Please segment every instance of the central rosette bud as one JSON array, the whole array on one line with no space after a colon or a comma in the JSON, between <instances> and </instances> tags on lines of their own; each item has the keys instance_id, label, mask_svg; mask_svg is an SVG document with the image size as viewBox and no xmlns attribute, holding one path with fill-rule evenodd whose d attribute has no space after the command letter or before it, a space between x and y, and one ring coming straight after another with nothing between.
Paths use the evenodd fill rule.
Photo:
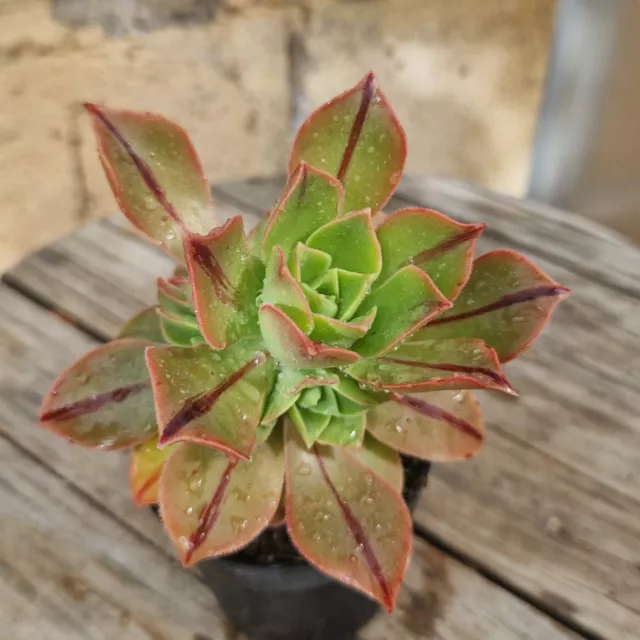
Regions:
<instances>
[{"instance_id":1,"label":"central rosette bud","mask_svg":"<svg viewBox=\"0 0 640 640\"><path fill-rule=\"evenodd\" d=\"M257 230L254 239L254 252L266 265L264 285L258 301L260 329L265 346L278 363L280 372L266 411L267 419L277 417L286 409L308 446L316 442L345 445L362 441L366 427L365 414L377 396L362 390L349 378L341 374L339 369L360 360L359 349L365 348L377 314L375 297L368 299L382 266L381 249L374 230L369 209L343 214L341 186L329 176L301 164L292 177L287 192L267 223Z\"/></svg>"}]
</instances>

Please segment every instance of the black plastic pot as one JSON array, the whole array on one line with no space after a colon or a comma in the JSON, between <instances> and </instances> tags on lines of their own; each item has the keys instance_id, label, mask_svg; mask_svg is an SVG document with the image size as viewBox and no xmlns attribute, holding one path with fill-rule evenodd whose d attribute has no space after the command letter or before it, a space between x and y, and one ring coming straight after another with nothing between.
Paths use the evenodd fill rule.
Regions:
<instances>
[{"instance_id":1,"label":"black plastic pot","mask_svg":"<svg viewBox=\"0 0 640 640\"><path fill-rule=\"evenodd\" d=\"M323 575L302 561L291 545L282 561L277 560L283 549L273 549L276 564L258 564L251 553L243 551L226 558L203 561L197 565L205 580L216 596L226 614L237 629L253 640L348 640L379 611L380 607L365 596ZM405 458L405 485L404 498L412 512L420 493L426 484L429 467L428 463ZM267 531L261 545L261 552L273 545ZM280 538L288 539L283 529Z\"/></svg>"},{"instance_id":2,"label":"black plastic pot","mask_svg":"<svg viewBox=\"0 0 640 640\"><path fill-rule=\"evenodd\" d=\"M237 559L229 558L201 562L198 566L205 580L216 596L223 609L236 628L253 640L345 640L350 638L378 612L379 606L365 596L319 573L307 564L289 565L282 564L267 566L252 565Z\"/></svg>"}]
</instances>

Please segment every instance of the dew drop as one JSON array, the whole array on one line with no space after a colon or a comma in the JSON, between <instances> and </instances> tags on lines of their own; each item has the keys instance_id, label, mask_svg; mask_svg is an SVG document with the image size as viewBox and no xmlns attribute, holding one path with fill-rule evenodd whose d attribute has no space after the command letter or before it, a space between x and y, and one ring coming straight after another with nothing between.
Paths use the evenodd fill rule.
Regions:
<instances>
[{"instance_id":1,"label":"dew drop","mask_svg":"<svg viewBox=\"0 0 640 640\"><path fill-rule=\"evenodd\" d=\"M296 474L304 476L310 475L312 470L310 464L304 462L299 464L295 471Z\"/></svg>"}]
</instances>

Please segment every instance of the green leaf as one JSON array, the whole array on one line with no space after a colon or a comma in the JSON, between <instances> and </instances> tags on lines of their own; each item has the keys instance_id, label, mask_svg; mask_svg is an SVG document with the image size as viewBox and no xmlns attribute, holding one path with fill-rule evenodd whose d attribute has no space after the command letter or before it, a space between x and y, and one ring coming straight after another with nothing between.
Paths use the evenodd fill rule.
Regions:
<instances>
[{"instance_id":1,"label":"green leaf","mask_svg":"<svg viewBox=\"0 0 640 640\"><path fill-rule=\"evenodd\" d=\"M345 212L370 207L374 213L382 208L393 192L400 179L406 158L406 141L404 133L386 98L378 86L374 74L369 74L353 88L332 100L313 113L301 127L295 140L289 166L290 171L302 160L333 175L343 184L345 191Z\"/></svg>"},{"instance_id":2,"label":"green leaf","mask_svg":"<svg viewBox=\"0 0 640 640\"><path fill-rule=\"evenodd\" d=\"M286 482L286 519L288 532L296 547L308 562L324 573L367 594L391 611L406 569L411 548L412 526L409 510L396 489L342 448L317 445L308 450L294 428L287 424L285 432Z\"/></svg>"},{"instance_id":3,"label":"green leaf","mask_svg":"<svg viewBox=\"0 0 640 640\"><path fill-rule=\"evenodd\" d=\"M274 246L280 246L288 260L299 241L303 242L317 229L340 215L343 195L341 186L335 179L319 170L302 163L293 170L283 196L270 217L263 239L263 257L265 261L270 256Z\"/></svg>"},{"instance_id":4,"label":"green leaf","mask_svg":"<svg viewBox=\"0 0 640 640\"><path fill-rule=\"evenodd\" d=\"M322 389L318 387L313 387L305 390L301 393L300 398L297 403L298 406L302 408L313 408L319 403L322 398Z\"/></svg>"},{"instance_id":5,"label":"green leaf","mask_svg":"<svg viewBox=\"0 0 640 640\"><path fill-rule=\"evenodd\" d=\"M276 426L278 426L278 420L273 420L272 422L262 423L259 425L256 433L256 437L255 446L258 447L268 440L273 432Z\"/></svg>"},{"instance_id":6,"label":"green leaf","mask_svg":"<svg viewBox=\"0 0 640 640\"><path fill-rule=\"evenodd\" d=\"M167 463L160 482L160 511L167 533L177 548L182 565L189 566L207 558L228 554L247 545L266 528L276 512L280 499L284 477L284 469L281 437L273 437L256 449L250 462L227 456L211 448L189 443L179 445Z\"/></svg>"},{"instance_id":7,"label":"green leaf","mask_svg":"<svg viewBox=\"0 0 640 640\"><path fill-rule=\"evenodd\" d=\"M310 336L314 341L334 346L348 348L358 339L363 337L369 330L374 320L376 313L376 309L374 308L365 316L355 318L349 322L345 322L332 318L313 313L314 328Z\"/></svg>"},{"instance_id":8,"label":"green leaf","mask_svg":"<svg viewBox=\"0 0 640 640\"><path fill-rule=\"evenodd\" d=\"M158 278L158 301L160 309L168 316L173 317L184 324L187 324L197 329L198 325L193 307L190 303L186 301L179 289L162 278Z\"/></svg>"},{"instance_id":9,"label":"green leaf","mask_svg":"<svg viewBox=\"0 0 640 640\"><path fill-rule=\"evenodd\" d=\"M217 228L205 237L191 235L185 239L185 249L194 295L195 309L202 334L213 349L224 349L226 345L257 332L255 301L260 289L261 281L259 277L257 260L248 255L244 234L242 218L238 216L229 220L223 227Z\"/></svg>"},{"instance_id":10,"label":"green leaf","mask_svg":"<svg viewBox=\"0 0 640 640\"><path fill-rule=\"evenodd\" d=\"M156 429L156 422L150 383L144 356L145 350L151 343L145 340L131 339L120 339L112 342L91 351L61 374L44 400L39 420L43 425L66 439L85 446L107 450L127 448L150 439Z\"/></svg>"},{"instance_id":11,"label":"green leaf","mask_svg":"<svg viewBox=\"0 0 640 640\"><path fill-rule=\"evenodd\" d=\"M375 276L352 272L339 269L337 270L339 293L339 299L337 316L340 321L347 321L351 319L370 290L372 282L375 280Z\"/></svg>"},{"instance_id":12,"label":"green leaf","mask_svg":"<svg viewBox=\"0 0 640 640\"><path fill-rule=\"evenodd\" d=\"M484 437L484 431L479 407L473 395L467 391L433 391L435 392L406 395L394 393L391 401L378 405L367 414L367 428L370 434L383 443L407 455L430 461L450 461L470 458L480 450Z\"/></svg>"},{"instance_id":13,"label":"green leaf","mask_svg":"<svg viewBox=\"0 0 640 640\"><path fill-rule=\"evenodd\" d=\"M264 304L259 311L259 320L264 342L272 356L286 367L296 369L319 368L328 368L341 366L352 363L358 360L358 355L351 351L335 347L331 347L313 342L298 327L284 312L272 305Z\"/></svg>"},{"instance_id":14,"label":"green leaf","mask_svg":"<svg viewBox=\"0 0 640 640\"><path fill-rule=\"evenodd\" d=\"M294 404L289 410L288 415L291 420L296 427L307 448L311 447L330 422L332 416L314 412Z\"/></svg>"},{"instance_id":15,"label":"green leaf","mask_svg":"<svg viewBox=\"0 0 640 640\"><path fill-rule=\"evenodd\" d=\"M162 449L158 448L158 439L155 435L151 440L135 446L131 452L130 465L130 483L134 502L139 506L157 504L159 500L158 491L160 476L167 458L174 452L174 446L169 446Z\"/></svg>"},{"instance_id":16,"label":"green leaf","mask_svg":"<svg viewBox=\"0 0 640 640\"><path fill-rule=\"evenodd\" d=\"M269 222L270 217L270 213L268 212L262 216L257 224L250 232L247 239L250 253L255 258L262 260L262 245L265 231Z\"/></svg>"},{"instance_id":17,"label":"green leaf","mask_svg":"<svg viewBox=\"0 0 640 640\"><path fill-rule=\"evenodd\" d=\"M336 394L336 398L340 414L345 416L349 416L363 414L367 412L369 408L353 401L339 394Z\"/></svg>"},{"instance_id":18,"label":"green leaf","mask_svg":"<svg viewBox=\"0 0 640 640\"><path fill-rule=\"evenodd\" d=\"M330 255L332 268L336 268L357 273L378 275L382 265L381 251L371 219L371 213L369 209L354 212L332 221L317 229L308 239L306 243L310 248L321 251Z\"/></svg>"},{"instance_id":19,"label":"green leaf","mask_svg":"<svg viewBox=\"0 0 640 640\"><path fill-rule=\"evenodd\" d=\"M309 334L313 330L314 324L312 313L304 293L300 285L293 277L287 266L284 253L279 246L275 246L268 261L262 296L262 302L276 306L286 313L304 333Z\"/></svg>"},{"instance_id":20,"label":"green leaf","mask_svg":"<svg viewBox=\"0 0 640 640\"><path fill-rule=\"evenodd\" d=\"M412 208L400 210L385 218L377 229L377 236L382 250L383 264L382 270L376 284L381 284L394 274L397 270L408 264L414 264L426 273L445 297L453 301L470 276L475 243L486 225L460 224L440 213L428 209Z\"/></svg>"},{"instance_id":21,"label":"green leaf","mask_svg":"<svg viewBox=\"0 0 640 640\"><path fill-rule=\"evenodd\" d=\"M290 259L290 269L292 274L299 282L314 286L316 282L324 276L331 266L331 256L324 252L311 248L300 242L296 246L294 251Z\"/></svg>"},{"instance_id":22,"label":"green leaf","mask_svg":"<svg viewBox=\"0 0 640 640\"><path fill-rule=\"evenodd\" d=\"M315 404L309 406L309 410L323 415L334 416L340 416L340 410L336 396L336 395L332 388L325 387L321 389L321 395Z\"/></svg>"},{"instance_id":23,"label":"green leaf","mask_svg":"<svg viewBox=\"0 0 640 640\"><path fill-rule=\"evenodd\" d=\"M399 493L403 491L404 477L404 472L401 459L398 452L380 442L368 434L366 434L361 447L349 449L347 453L368 467L378 476L387 482Z\"/></svg>"},{"instance_id":24,"label":"green leaf","mask_svg":"<svg viewBox=\"0 0 640 640\"><path fill-rule=\"evenodd\" d=\"M327 296L336 300L338 299L340 295L338 269L332 268L316 283L315 287L318 293Z\"/></svg>"},{"instance_id":25,"label":"green leaf","mask_svg":"<svg viewBox=\"0 0 640 640\"><path fill-rule=\"evenodd\" d=\"M347 376L342 373L339 376L339 382L335 389L337 393L354 402L366 407L372 407L384 400L388 394L368 388L364 384L356 382L353 378Z\"/></svg>"},{"instance_id":26,"label":"green leaf","mask_svg":"<svg viewBox=\"0 0 640 640\"><path fill-rule=\"evenodd\" d=\"M182 231L205 234L211 230L215 221L209 188L197 156L185 131L176 124L161 116L147 113L110 109L86 103L98 144L98 151L108 180L120 208L134 225L180 260L183 260Z\"/></svg>"},{"instance_id":27,"label":"green leaf","mask_svg":"<svg viewBox=\"0 0 640 640\"><path fill-rule=\"evenodd\" d=\"M508 362L531 346L543 329L560 299L569 293L568 289L555 282L520 254L509 250L497 250L479 257L474 263L471 277L452 308L415 334L411 341L436 340L456 337L479 338L496 351L501 362Z\"/></svg>"},{"instance_id":28,"label":"green leaf","mask_svg":"<svg viewBox=\"0 0 640 640\"><path fill-rule=\"evenodd\" d=\"M359 381L376 388L397 391L425 391L435 389L452 389L475 388L500 390L515 396L514 391L502 372L496 353L481 340L465 338L448 339L406 343L379 358L362 360L350 367L348 373Z\"/></svg>"},{"instance_id":29,"label":"green leaf","mask_svg":"<svg viewBox=\"0 0 640 640\"><path fill-rule=\"evenodd\" d=\"M313 313L323 315L329 317L334 317L339 307L335 301L335 296L331 296L319 293L303 282L301 287L309 303L311 309Z\"/></svg>"},{"instance_id":30,"label":"green leaf","mask_svg":"<svg viewBox=\"0 0 640 640\"><path fill-rule=\"evenodd\" d=\"M322 432L317 439L318 443L334 446L346 447L351 446L360 446L364 437L367 422L365 413L360 415L340 416L333 416L327 427Z\"/></svg>"},{"instance_id":31,"label":"green leaf","mask_svg":"<svg viewBox=\"0 0 640 640\"><path fill-rule=\"evenodd\" d=\"M215 447L247 460L251 455L266 399L274 381L274 362L247 343L237 343L223 351L216 352L205 346L188 349L169 347L155 347L147 350L147 362L152 381L161 445L187 440Z\"/></svg>"},{"instance_id":32,"label":"green leaf","mask_svg":"<svg viewBox=\"0 0 640 640\"><path fill-rule=\"evenodd\" d=\"M161 331L164 338L164 342L181 347L190 347L206 343L198 327L191 324L185 323L181 319L165 314L162 309L158 309L157 313L160 323Z\"/></svg>"},{"instance_id":33,"label":"green leaf","mask_svg":"<svg viewBox=\"0 0 640 640\"><path fill-rule=\"evenodd\" d=\"M299 370L283 369L277 374L275 384L269 398L262 421L267 422L274 420L284 413L296 402L302 391L311 387L316 388L323 386L331 386L338 383L338 377L321 369L311 370Z\"/></svg>"},{"instance_id":34,"label":"green leaf","mask_svg":"<svg viewBox=\"0 0 640 640\"><path fill-rule=\"evenodd\" d=\"M372 357L384 353L402 341L414 331L423 325L430 319L449 307L451 303L444 298L431 281L420 269L413 265L409 265L398 271L381 286L370 293L356 312L358 316L367 314L375 307L377 311L373 324L367 334L353 345L353 349L363 357Z\"/></svg>"},{"instance_id":35,"label":"green leaf","mask_svg":"<svg viewBox=\"0 0 640 640\"><path fill-rule=\"evenodd\" d=\"M135 338L142 339L161 344L167 342L162 332L159 318L157 314L157 308L156 306L145 309L131 318L123 327L120 332L118 338Z\"/></svg>"}]
</instances>

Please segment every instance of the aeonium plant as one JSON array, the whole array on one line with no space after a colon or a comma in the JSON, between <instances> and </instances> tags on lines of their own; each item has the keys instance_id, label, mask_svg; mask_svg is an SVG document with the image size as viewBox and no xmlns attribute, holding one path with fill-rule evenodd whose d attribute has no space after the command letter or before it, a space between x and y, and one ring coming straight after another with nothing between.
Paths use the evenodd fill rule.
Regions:
<instances>
[{"instance_id":1,"label":"aeonium plant","mask_svg":"<svg viewBox=\"0 0 640 640\"><path fill-rule=\"evenodd\" d=\"M89 353L61 375L44 401L41 422L72 442L107 450L131 448L131 486L137 504L158 504L166 530L185 565L240 550L283 514L288 534L303 557L321 571L368 594L391 611L408 562L412 533L411 517L402 496L403 469L399 453L429 461L461 460L477 454L484 438L479 408L468 389L485 389L514 394L500 366L529 347L566 291L519 254L499 249L473 260L474 246L485 225L460 224L433 210L413 208L377 216L399 182L406 156L405 134L372 74L312 114L299 131L290 156L290 176L281 199L249 235L240 216L216 227L208 184L186 132L162 116L86 105L98 140L99 155L118 204L133 224L178 261L175 275L158 281L158 304L131 319L117 339Z\"/></svg>"}]
</instances>

